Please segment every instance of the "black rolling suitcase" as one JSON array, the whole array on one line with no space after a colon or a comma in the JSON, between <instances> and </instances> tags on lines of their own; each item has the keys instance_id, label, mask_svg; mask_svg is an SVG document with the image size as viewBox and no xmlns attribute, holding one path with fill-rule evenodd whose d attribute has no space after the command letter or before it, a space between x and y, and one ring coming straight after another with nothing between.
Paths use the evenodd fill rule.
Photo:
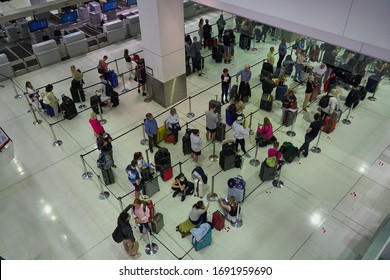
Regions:
<instances>
[{"instance_id":1,"label":"black rolling suitcase","mask_svg":"<svg viewBox=\"0 0 390 280\"><path fill-rule=\"evenodd\" d=\"M273 100L273 96L270 94L263 94L260 103L260 109L262 109L266 111L272 111Z\"/></svg>"},{"instance_id":2,"label":"black rolling suitcase","mask_svg":"<svg viewBox=\"0 0 390 280\"><path fill-rule=\"evenodd\" d=\"M190 154L192 153L191 144L190 136L192 132L192 130L191 129L187 129L185 134L182 139L182 144L183 154L185 155Z\"/></svg>"},{"instance_id":3,"label":"black rolling suitcase","mask_svg":"<svg viewBox=\"0 0 390 280\"><path fill-rule=\"evenodd\" d=\"M102 175L105 186L106 185L114 184L115 182L114 174L113 173L111 168L110 168L106 170L102 169L101 172L102 170Z\"/></svg>"},{"instance_id":4,"label":"black rolling suitcase","mask_svg":"<svg viewBox=\"0 0 390 280\"><path fill-rule=\"evenodd\" d=\"M220 142L224 141L225 140L226 130L226 124L224 123L220 123L217 127L215 139Z\"/></svg>"},{"instance_id":5,"label":"black rolling suitcase","mask_svg":"<svg viewBox=\"0 0 390 280\"><path fill-rule=\"evenodd\" d=\"M171 157L169 152L168 149L164 148L160 148L155 154L154 156L154 160L156 169L157 172L161 172L163 166L171 166Z\"/></svg>"},{"instance_id":6,"label":"black rolling suitcase","mask_svg":"<svg viewBox=\"0 0 390 280\"><path fill-rule=\"evenodd\" d=\"M368 92L373 93L375 92L380 81L380 77L375 75L373 75L369 77L365 88L367 91Z\"/></svg>"},{"instance_id":7,"label":"black rolling suitcase","mask_svg":"<svg viewBox=\"0 0 390 280\"><path fill-rule=\"evenodd\" d=\"M117 107L119 104L119 94L115 91L114 90L111 96L111 100L112 104L113 107Z\"/></svg>"},{"instance_id":8,"label":"black rolling suitcase","mask_svg":"<svg viewBox=\"0 0 390 280\"><path fill-rule=\"evenodd\" d=\"M99 114L99 107L98 105L99 103L101 107L101 100L100 96L96 95L94 95L90 97L90 105L93 111L97 114ZM104 111L101 108L102 112Z\"/></svg>"},{"instance_id":9,"label":"black rolling suitcase","mask_svg":"<svg viewBox=\"0 0 390 280\"><path fill-rule=\"evenodd\" d=\"M276 176L277 168L276 166L271 168L266 163L266 161L265 161L263 162L262 162L259 174L260 179L263 181L274 180L275 176Z\"/></svg>"},{"instance_id":10,"label":"black rolling suitcase","mask_svg":"<svg viewBox=\"0 0 390 280\"><path fill-rule=\"evenodd\" d=\"M67 119L71 119L75 117L78 113L75 104L72 99L64 95L62 97L62 102L60 106L63 113L64 118Z\"/></svg>"},{"instance_id":11,"label":"black rolling suitcase","mask_svg":"<svg viewBox=\"0 0 390 280\"><path fill-rule=\"evenodd\" d=\"M221 109L222 103L220 101L214 100L210 100L209 103L209 109L213 103L216 107L215 111L213 111L221 116Z\"/></svg>"},{"instance_id":12,"label":"black rolling suitcase","mask_svg":"<svg viewBox=\"0 0 390 280\"><path fill-rule=\"evenodd\" d=\"M286 85L278 85L276 89L275 98L277 100L282 100L282 99L287 92L288 88L288 86Z\"/></svg>"},{"instance_id":13,"label":"black rolling suitcase","mask_svg":"<svg viewBox=\"0 0 390 280\"><path fill-rule=\"evenodd\" d=\"M222 63L223 54L220 52L218 52L214 54L214 58L216 63Z\"/></svg>"},{"instance_id":14,"label":"black rolling suitcase","mask_svg":"<svg viewBox=\"0 0 390 280\"><path fill-rule=\"evenodd\" d=\"M294 111L294 112L287 109L285 111L284 109L282 120L283 125L287 127L291 126L294 122L297 112L297 110Z\"/></svg>"},{"instance_id":15,"label":"black rolling suitcase","mask_svg":"<svg viewBox=\"0 0 390 280\"><path fill-rule=\"evenodd\" d=\"M238 89L238 84L237 86L236 84L232 86L229 93L229 99L233 99L237 93Z\"/></svg>"},{"instance_id":16,"label":"black rolling suitcase","mask_svg":"<svg viewBox=\"0 0 390 280\"><path fill-rule=\"evenodd\" d=\"M236 158L235 145L232 141L228 143L222 145L222 149L220 153L219 162L220 167L225 171L235 167L236 163Z\"/></svg>"}]
</instances>

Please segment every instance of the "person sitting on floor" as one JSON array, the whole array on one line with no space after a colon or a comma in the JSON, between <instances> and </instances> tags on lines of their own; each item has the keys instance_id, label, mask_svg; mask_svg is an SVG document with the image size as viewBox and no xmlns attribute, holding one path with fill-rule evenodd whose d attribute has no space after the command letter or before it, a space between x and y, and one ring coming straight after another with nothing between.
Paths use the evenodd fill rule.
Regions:
<instances>
[{"instance_id":1,"label":"person sitting on floor","mask_svg":"<svg viewBox=\"0 0 390 280\"><path fill-rule=\"evenodd\" d=\"M188 181L183 173L181 173L177 176L176 176L173 182L171 187L174 192L172 196L173 197L174 197L179 193L181 193L182 194L181 201L184 201L186 195L191 194L191 191L193 191L194 187L193 183L192 183Z\"/></svg>"},{"instance_id":2,"label":"person sitting on floor","mask_svg":"<svg viewBox=\"0 0 390 280\"><path fill-rule=\"evenodd\" d=\"M210 203L209 201L207 205L204 205L203 201L199 200L196 204L194 204L189 215L189 219L194 225L198 225L207 222L207 211L209 207Z\"/></svg>"},{"instance_id":3,"label":"person sitting on floor","mask_svg":"<svg viewBox=\"0 0 390 280\"><path fill-rule=\"evenodd\" d=\"M220 203L221 207L225 210L226 214L225 215L226 219L231 222L234 223L236 222L239 214L238 211L238 203L235 198L234 196L230 196L229 199L225 198L226 199L222 198L220 199Z\"/></svg>"}]
</instances>

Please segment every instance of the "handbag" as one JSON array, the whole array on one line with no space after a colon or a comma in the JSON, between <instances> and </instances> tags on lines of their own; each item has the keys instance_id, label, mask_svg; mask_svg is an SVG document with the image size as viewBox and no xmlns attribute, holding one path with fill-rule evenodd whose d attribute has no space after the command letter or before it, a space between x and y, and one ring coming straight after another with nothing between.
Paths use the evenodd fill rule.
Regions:
<instances>
[{"instance_id":1,"label":"handbag","mask_svg":"<svg viewBox=\"0 0 390 280\"><path fill-rule=\"evenodd\" d=\"M181 127L179 123L176 123L172 124L172 129L175 131L180 131L181 129Z\"/></svg>"}]
</instances>

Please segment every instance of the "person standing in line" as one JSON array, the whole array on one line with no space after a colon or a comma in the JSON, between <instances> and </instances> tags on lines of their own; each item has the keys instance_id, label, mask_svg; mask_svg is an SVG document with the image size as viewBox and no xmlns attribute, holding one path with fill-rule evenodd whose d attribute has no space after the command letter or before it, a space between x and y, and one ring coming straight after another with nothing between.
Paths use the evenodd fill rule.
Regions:
<instances>
[{"instance_id":1,"label":"person standing in line","mask_svg":"<svg viewBox=\"0 0 390 280\"><path fill-rule=\"evenodd\" d=\"M295 70L294 81L299 82L297 83L302 84L301 77L302 79L302 74L304 66L306 63L306 62L302 53L302 50L298 48L296 52L297 52L297 56L295 66Z\"/></svg>"},{"instance_id":2,"label":"person standing in line","mask_svg":"<svg viewBox=\"0 0 390 280\"><path fill-rule=\"evenodd\" d=\"M303 104L303 110L307 112L307 108L310 98L311 94L312 96L313 91L315 88L314 76L310 75L306 84L305 96Z\"/></svg>"},{"instance_id":3,"label":"person standing in line","mask_svg":"<svg viewBox=\"0 0 390 280\"><path fill-rule=\"evenodd\" d=\"M108 56L104 55L102 59L100 60L99 61L99 65L100 65L102 70L99 73L104 75L104 78L107 80L109 80L109 76L110 70L106 61L108 60Z\"/></svg>"},{"instance_id":4,"label":"person standing in line","mask_svg":"<svg viewBox=\"0 0 390 280\"><path fill-rule=\"evenodd\" d=\"M314 120L306 131L305 137L305 141L299 149L300 153L302 153L304 157L308 156L310 142L314 140L317 136L323 125L323 121L321 118L319 113L315 113L314 116Z\"/></svg>"},{"instance_id":5,"label":"person standing in line","mask_svg":"<svg viewBox=\"0 0 390 280\"><path fill-rule=\"evenodd\" d=\"M236 109L236 117L244 115L243 114L243 110L245 109L245 105L241 99L239 94L236 94L234 98L231 100L231 104L234 104Z\"/></svg>"},{"instance_id":6,"label":"person standing in line","mask_svg":"<svg viewBox=\"0 0 390 280\"><path fill-rule=\"evenodd\" d=\"M322 81L327 70L327 67L325 63L320 63L315 66L312 71L314 78L314 80L316 87L317 92L320 92L321 90L322 85Z\"/></svg>"},{"instance_id":7,"label":"person standing in line","mask_svg":"<svg viewBox=\"0 0 390 280\"><path fill-rule=\"evenodd\" d=\"M216 23L218 30L218 40L221 40L222 38L222 36L224 32L224 27L225 29L226 22L223 17L223 15L222 13Z\"/></svg>"},{"instance_id":8,"label":"person standing in line","mask_svg":"<svg viewBox=\"0 0 390 280\"><path fill-rule=\"evenodd\" d=\"M264 43L266 39L267 33L270 31L271 27L269 25L263 24L262 31L257 41L258 42L260 42L262 40L262 42ZM264 37L263 41L262 39L263 37L264 35Z\"/></svg>"},{"instance_id":9,"label":"person standing in line","mask_svg":"<svg viewBox=\"0 0 390 280\"><path fill-rule=\"evenodd\" d=\"M145 122L144 121L145 126L145 132L148 136L149 140L149 148L151 153L153 153L153 146L158 148L162 148L158 145L157 140L158 126L156 121L152 114L147 112Z\"/></svg>"},{"instance_id":10,"label":"person standing in line","mask_svg":"<svg viewBox=\"0 0 390 280\"><path fill-rule=\"evenodd\" d=\"M37 110L41 111L39 100L39 90L36 90L32 85L30 81L27 81L25 85L26 91L26 93L31 101L33 105L35 110Z\"/></svg>"},{"instance_id":11,"label":"person standing in line","mask_svg":"<svg viewBox=\"0 0 390 280\"><path fill-rule=\"evenodd\" d=\"M321 119L325 120L325 119L328 115L332 115L334 111L338 108L338 97L339 93L338 90L334 89L333 89L329 92L331 93L323 93L317 97L318 103L319 106L320 104L320 102L323 97L329 94L330 98L327 106L323 108L320 105L319 109L321 110Z\"/></svg>"},{"instance_id":12,"label":"person standing in line","mask_svg":"<svg viewBox=\"0 0 390 280\"><path fill-rule=\"evenodd\" d=\"M279 43L278 52L279 57L276 68L281 68L282 64L283 61L286 55L287 51L286 39L284 38L282 38L280 45Z\"/></svg>"},{"instance_id":13,"label":"person standing in line","mask_svg":"<svg viewBox=\"0 0 390 280\"><path fill-rule=\"evenodd\" d=\"M206 47L211 48L210 43L212 28L210 24L209 26L209 22L207 18L205 21L206 22L203 26L203 31L204 45L205 49Z\"/></svg>"},{"instance_id":14,"label":"person standing in line","mask_svg":"<svg viewBox=\"0 0 390 280\"><path fill-rule=\"evenodd\" d=\"M53 109L55 118L57 118L59 117L58 112L59 114L59 105L58 100L54 94L53 91L53 86L50 84L48 84L45 89L45 91L42 96L43 102L46 104L50 105L52 108Z\"/></svg>"},{"instance_id":15,"label":"person standing in line","mask_svg":"<svg viewBox=\"0 0 390 280\"><path fill-rule=\"evenodd\" d=\"M126 49L124 51L124 57L126 64L126 68L128 69L129 73L129 80L131 81L135 75L134 70L134 65L131 56L129 55L129 51L130 50Z\"/></svg>"},{"instance_id":16,"label":"person standing in line","mask_svg":"<svg viewBox=\"0 0 390 280\"><path fill-rule=\"evenodd\" d=\"M137 241L135 239L132 228L129 222L131 217L129 213L128 212L132 207L131 203L122 211L118 217L117 221L117 225L120 227L121 232L123 235L124 239L122 242L125 251L133 257L136 258L140 257L141 255L138 251L139 245Z\"/></svg>"},{"instance_id":17,"label":"person standing in line","mask_svg":"<svg viewBox=\"0 0 390 280\"><path fill-rule=\"evenodd\" d=\"M273 67L274 63L274 59L275 61L274 54L274 47L270 47L269 51L267 55L267 63L271 64Z\"/></svg>"},{"instance_id":18,"label":"person standing in line","mask_svg":"<svg viewBox=\"0 0 390 280\"><path fill-rule=\"evenodd\" d=\"M147 76L146 74L145 63L144 58L140 59L138 63L136 72L138 84L138 93L140 93L142 89L142 95L142 96L146 96L145 88Z\"/></svg>"},{"instance_id":19,"label":"person standing in line","mask_svg":"<svg viewBox=\"0 0 390 280\"><path fill-rule=\"evenodd\" d=\"M226 68L224 68L221 77L221 90L222 88L221 100L222 104L230 102L228 100L229 93L228 93L230 86L231 82L231 78L229 74L229 70Z\"/></svg>"},{"instance_id":20,"label":"person standing in line","mask_svg":"<svg viewBox=\"0 0 390 280\"><path fill-rule=\"evenodd\" d=\"M82 83L83 79L83 73L78 69L76 69L75 65L71 65L70 68L72 78L77 81L81 83Z\"/></svg>"},{"instance_id":21,"label":"person standing in line","mask_svg":"<svg viewBox=\"0 0 390 280\"><path fill-rule=\"evenodd\" d=\"M97 118L97 114L93 112L90 114L90 118L89 122L93 129L95 136L98 137L103 130L104 132L104 128L100 122Z\"/></svg>"},{"instance_id":22,"label":"person standing in line","mask_svg":"<svg viewBox=\"0 0 390 280\"><path fill-rule=\"evenodd\" d=\"M224 34L222 37L223 46L224 50L224 63L230 63L231 61L231 38L229 33L230 32L226 30L224 33Z\"/></svg>"},{"instance_id":23,"label":"person standing in line","mask_svg":"<svg viewBox=\"0 0 390 280\"><path fill-rule=\"evenodd\" d=\"M242 125L244 118L243 116L239 116L233 124L232 126L233 134L236 140L235 143L235 149L237 153L238 151L238 145L240 144L242 152L243 152L246 157L250 157L250 155L246 152L245 145L245 136L248 135L249 135L249 128L244 128Z\"/></svg>"},{"instance_id":24,"label":"person standing in line","mask_svg":"<svg viewBox=\"0 0 390 280\"><path fill-rule=\"evenodd\" d=\"M203 34L203 30L204 22L202 17L199 21L198 26L199 44L200 43L202 47L202 41L204 37Z\"/></svg>"},{"instance_id":25,"label":"person standing in line","mask_svg":"<svg viewBox=\"0 0 390 280\"><path fill-rule=\"evenodd\" d=\"M251 74L250 65L248 64L246 64L244 69L240 70L235 76L236 76L237 83L239 75L240 77L241 82L240 80L239 90L238 92L242 100L244 95L251 96L251 91L249 81L250 83L252 72Z\"/></svg>"},{"instance_id":26,"label":"person standing in line","mask_svg":"<svg viewBox=\"0 0 390 280\"><path fill-rule=\"evenodd\" d=\"M98 138L97 139L97 148L103 153L108 153L110 156L112 160L112 167L114 168L118 167L114 164L113 152L113 148L111 143L113 139L111 137L105 130L102 130L100 133Z\"/></svg>"},{"instance_id":27,"label":"person standing in line","mask_svg":"<svg viewBox=\"0 0 390 280\"><path fill-rule=\"evenodd\" d=\"M109 82L105 79L104 75L100 75L100 79L101 81L100 86L101 87L95 90L95 94L99 94L100 96L100 101L105 104L108 105L109 108L112 108L111 96L112 96L114 90L113 89Z\"/></svg>"},{"instance_id":28,"label":"person standing in line","mask_svg":"<svg viewBox=\"0 0 390 280\"><path fill-rule=\"evenodd\" d=\"M137 200L140 196L142 190L141 177L138 171L137 170L137 162L136 160L132 160L130 164L127 166L125 170L128 176L128 179L135 189L134 194L134 195Z\"/></svg>"},{"instance_id":29,"label":"person standing in line","mask_svg":"<svg viewBox=\"0 0 390 280\"><path fill-rule=\"evenodd\" d=\"M174 140L175 139L173 144L175 145L177 143L178 139L178 133L180 129L179 118L175 108L171 108L170 113L168 116L168 121L167 119L168 125L168 126L174 136Z\"/></svg>"},{"instance_id":30,"label":"person standing in line","mask_svg":"<svg viewBox=\"0 0 390 280\"><path fill-rule=\"evenodd\" d=\"M191 148L192 151L191 158L196 162L194 163L198 164L198 158L201 154L201 149L202 141L199 134L200 134L199 130L197 129L193 129L191 135L190 134Z\"/></svg>"},{"instance_id":31,"label":"person standing in line","mask_svg":"<svg viewBox=\"0 0 390 280\"><path fill-rule=\"evenodd\" d=\"M133 206L130 210L131 217L132 216L135 220L135 222L138 226L140 233L143 233L144 226L146 230L152 235L152 231L149 224L150 210L138 197L134 201Z\"/></svg>"},{"instance_id":32,"label":"person standing in line","mask_svg":"<svg viewBox=\"0 0 390 280\"><path fill-rule=\"evenodd\" d=\"M206 139L207 141L211 140L213 143L215 140L215 138L217 127L219 123L219 116L216 112L215 114L216 106L215 104L211 104L208 111L207 110L205 114L206 116Z\"/></svg>"},{"instance_id":33,"label":"person standing in line","mask_svg":"<svg viewBox=\"0 0 390 280\"><path fill-rule=\"evenodd\" d=\"M200 51L202 47L196 36L194 36L193 39L193 41L189 48L189 53L191 57L192 61L192 70L195 74L196 71L200 71L202 66L201 63L201 55Z\"/></svg>"}]
</instances>

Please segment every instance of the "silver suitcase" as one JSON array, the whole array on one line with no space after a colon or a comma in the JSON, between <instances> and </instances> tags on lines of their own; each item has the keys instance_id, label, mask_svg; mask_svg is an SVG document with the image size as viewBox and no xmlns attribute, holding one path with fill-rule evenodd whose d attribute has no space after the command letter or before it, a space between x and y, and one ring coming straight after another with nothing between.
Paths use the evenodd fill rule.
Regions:
<instances>
[{"instance_id":1,"label":"silver suitcase","mask_svg":"<svg viewBox=\"0 0 390 280\"><path fill-rule=\"evenodd\" d=\"M194 182L195 188L194 195L198 197L203 198L203 196L207 194L208 190L208 185L203 183L201 180L195 179Z\"/></svg>"},{"instance_id":2,"label":"silver suitcase","mask_svg":"<svg viewBox=\"0 0 390 280\"><path fill-rule=\"evenodd\" d=\"M158 177L156 173L153 174L153 179L150 180L145 182L143 186L143 194L148 196L149 197L150 197L160 190L159 186Z\"/></svg>"}]
</instances>

